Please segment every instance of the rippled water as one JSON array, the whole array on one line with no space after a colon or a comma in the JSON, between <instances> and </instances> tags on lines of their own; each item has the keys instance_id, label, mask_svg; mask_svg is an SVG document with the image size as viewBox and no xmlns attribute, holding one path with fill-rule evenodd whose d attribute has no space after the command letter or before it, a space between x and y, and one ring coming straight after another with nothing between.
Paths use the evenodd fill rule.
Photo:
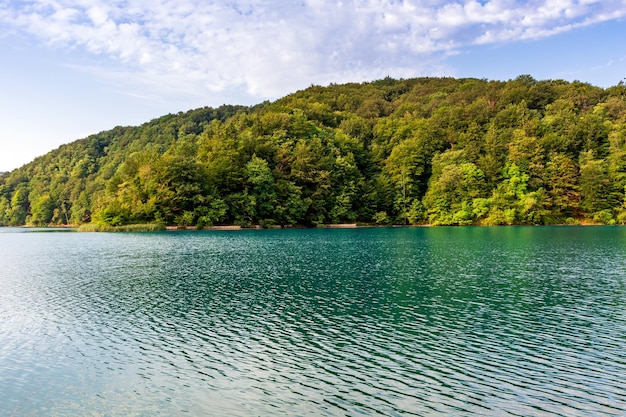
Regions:
<instances>
[{"instance_id":1,"label":"rippled water","mask_svg":"<svg viewBox=\"0 0 626 417\"><path fill-rule=\"evenodd\" d=\"M0 412L1 416L78 415L108 416L201 415L269 416L274 415L343 415L624 416L626 401L626 229L613 227L511 228L404 228L400 229L223 231L128 234L25 233L20 229L0 229Z\"/></svg>"}]
</instances>

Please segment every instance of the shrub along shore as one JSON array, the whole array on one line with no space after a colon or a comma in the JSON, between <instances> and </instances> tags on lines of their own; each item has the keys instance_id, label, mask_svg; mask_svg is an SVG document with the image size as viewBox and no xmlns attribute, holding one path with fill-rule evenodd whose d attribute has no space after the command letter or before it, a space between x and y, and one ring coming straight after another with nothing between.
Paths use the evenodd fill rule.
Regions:
<instances>
[{"instance_id":1,"label":"shrub along shore","mask_svg":"<svg viewBox=\"0 0 626 417\"><path fill-rule=\"evenodd\" d=\"M167 226L156 224L138 224L118 226L106 226L95 224L85 224L78 227L72 227L78 232L157 232L166 231L170 232L183 231L231 231L252 230L275 229L302 229L311 228L306 226L296 226L292 225L263 227L259 225L244 227L236 225L207 226L200 228L193 226ZM328 224L318 225L313 228L336 229L378 228L434 227L430 224L410 225L387 225L355 223L349 224ZM570 226L602 226L605 224L599 223L595 223L583 222L575 224L556 224L551 226L567 227ZM456 226L457 227L489 227L491 226L472 225ZM56 229L56 226L51 227Z\"/></svg>"},{"instance_id":2,"label":"shrub along shore","mask_svg":"<svg viewBox=\"0 0 626 417\"><path fill-rule=\"evenodd\" d=\"M283 226L269 226L263 227L259 225L245 227L234 225L206 226L202 228L194 226L167 226L160 224L137 224L118 226L109 226L89 223L79 226L76 230L79 232L144 232L167 231L196 230L239 230L262 229L302 228L306 228L306 226L289 225ZM329 224L315 226L318 228L346 228L369 227L381 227L377 225L352 223L350 224Z\"/></svg>"}]
</instances>

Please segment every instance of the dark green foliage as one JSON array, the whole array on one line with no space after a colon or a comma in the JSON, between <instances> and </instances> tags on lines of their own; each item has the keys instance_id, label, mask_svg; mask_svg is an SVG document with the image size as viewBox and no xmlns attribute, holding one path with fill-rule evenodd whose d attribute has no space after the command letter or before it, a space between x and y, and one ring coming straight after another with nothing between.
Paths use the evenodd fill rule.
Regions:
<instances>
[{"instance_id":1,"label":"dark green foliage","mask_svg":"<svg viewBox=\"0 0 626 417\"><path fill-rule=\"evenodd\" d=\"M105 228L133 224L150 224L205 227L217 224L274 225L356 222L386 224L543 224L588 221L613 224L626 222L626 87L619 85L605 90L581 82L538 81L527 74L506 82L454 78L385 79L369 83L310 87L272 103L265 102L253 107L225 106L216 109L207 107L173 115L167 115L137 127L117 127L61 147L12 172L0 174L0 225L97 224Z\"/></svg>"}]
</instances>

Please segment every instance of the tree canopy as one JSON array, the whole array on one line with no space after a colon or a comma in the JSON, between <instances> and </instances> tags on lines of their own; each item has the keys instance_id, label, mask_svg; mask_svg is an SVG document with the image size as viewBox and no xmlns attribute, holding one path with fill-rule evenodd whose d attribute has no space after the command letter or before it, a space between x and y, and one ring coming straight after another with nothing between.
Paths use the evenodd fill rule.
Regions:
<instances>
[{"instance_id":1,"label":"tree canopy","mask_svg":"<svg viewBox=\"0 0 626 417\"><path fill-rule=\"evenodd\" d=\"M626 86L621 84L605 89L584 83L555 80L538 81L527 74L508 81L445 78L385 79L372 82L310 87L273 102L266 102L251 107L237 106L207 107L162 117L136 127L117 127L62 146L12 172L0 174L0 225L54 225L94 223L113 226L146 222L199 227L222 224L253 225L311 225L348 222L451 225L549 224L591 222L606 224L626 223Z\"/></svg>"}]
</instances>

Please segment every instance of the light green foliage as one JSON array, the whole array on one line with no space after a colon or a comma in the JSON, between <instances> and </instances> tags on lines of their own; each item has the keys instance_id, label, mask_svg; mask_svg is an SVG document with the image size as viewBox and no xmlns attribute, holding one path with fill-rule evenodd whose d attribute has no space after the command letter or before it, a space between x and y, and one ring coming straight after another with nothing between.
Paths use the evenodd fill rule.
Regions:
<instances>
[{"instance_id":1,"label":"light green foliage","mask_svg":"<svg viewBox=\"0 0 626 417\"><path fill-rule=\"evenodd\" d=\"M29 208L28 191L28 184L22 182L17 188L10 201L10 206L8 214L8 224L12 226L22 225L26 223Z\"/></svg>"},{"instance_id":2,"label":"light green foliage","mask_svg":"<svg viewBox=\"0 0 626 417\"><path fill-rule=\"evenodd\" d=\"M578 182L579 172L575 162L565 154L561 153L552 153L546 165L545 176L545 183L547 191L547 197L552 210L553 216L558 217L559 215L567 217L574 217L579 207L580 197Z\"/></svg>"},{"instance_id":3,"label":"light green foliage","mask_svg":"<svg viewBox=\"0 0 626 417\"><path fill-rule=\"evenodd\" d=\"M486 194L485 176L481 169L474 163L464 162L466 154L462 151L448 151L433 158L433 172L424 201L425 208L427 209L429 222L435 225L465 225L474 223L477 215L481 215L480 209L474 209L474 200L478 200L477 205L483 204L481 200Z\"/></svg>"},{"instance_id":4,"label":"light green foliage","mask_svg":"<svg viewBox=\"0 0 626 417\"><path fill-rule=\"evenodd\" d=\"M373 222L380 225L387 225L391 224L391 222L386 212L384 211L378 211L372 218Z\"/></svg>"},{"instance_id":5,"label":"light green foliage","mask_svg":"<svg viewBox=\"0 0 626 417\"><path fill-rule=\"evenodd\" d=\"M611 218L609 201L610 181L608 174L608 168L605 160L594 158L594 152L590 150L581 153L579 162L580 168L580 181L579 179L581 200L580 207L586 215L605 223L605 220Z\"/></svg>"},{"instance_id":6,"label":"light green foliage","mask_svg":"<svg viewBox=\"0 0 626 417\"><path fill-rule=\"evenodd\" d=\"M0 194L0 226L4 226L9 224L10 210L10 203L8 199L4 196Z\"/></svg>"},{"instance_id":7,"label":"light green foliage","mask_svg":"<svg viewBox=\"0 0 626 417\"><path fill-rule=\"evenodd\" d=\"M528 174L523 173L514 163L504 168L504 179L493 192L490 201L490 209L484 221L488 225L508 225L517 224L522 222L522 208L523 202L526 197Z\"/></svg>"},{"instance_id":8,"label":"light green foliage","mask_svg":"<svg viewBox=\"0 0 626 417\"><path fill-rule=\"evenodd\" d=\"M54 209L53 203L51 198L49 194L45 194L36 198L30 197L31 205L31 224L37 226L44 226L50 223L53 215Z\"/></svg>"},{"instance_id":9,"label":"light green foliage","mask_svg":"<svg viewBox=\"0 0 626 417\"><path fill-rule=\"evenodd\" d=\"M245 172L250 188L249 192L252 197L254 202L253 214L253 220L257 222L260 220L273 220L274 210L277 203L277 198L274 178L266 160L259 158L255 156L245 165Z\"/></svg>"},{"instance_id":10,"label":"light green foliage","mask_svg":"<svg viewBox=\"0 0 626 417\"><path fill-rule=\"evenodd\" d=\"M508 146L509 147L508 162L511 164L515 164L518 169L528 175L527 185L530 189L535 190L539 188L543 185L544 169L544 152L537 138L533 136L528 136L524 130L520 129L513 130L512 139Z\"/></svg>"}]
</instances>

